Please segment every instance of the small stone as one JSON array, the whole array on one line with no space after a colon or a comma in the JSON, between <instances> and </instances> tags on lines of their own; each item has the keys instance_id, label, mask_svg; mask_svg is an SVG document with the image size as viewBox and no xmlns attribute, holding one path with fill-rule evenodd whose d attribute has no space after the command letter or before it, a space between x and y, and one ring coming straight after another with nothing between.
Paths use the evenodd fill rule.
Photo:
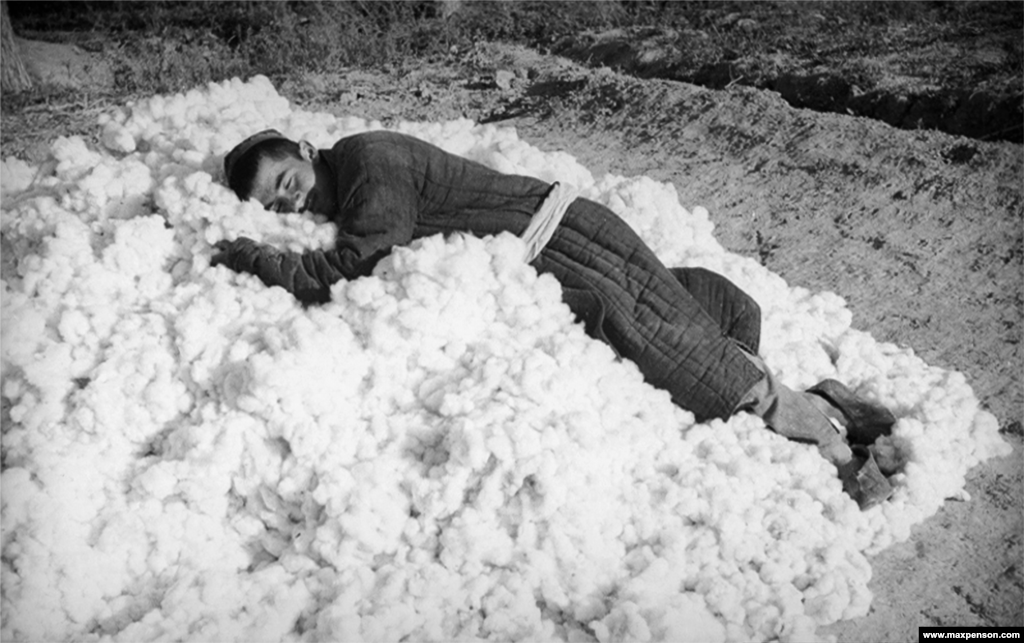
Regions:
<instances>
[{"instance_id":1,"label":"small stone","mask_svg":"<svg viewBox=\"0 0 1024 643\"><path fill-rule=\"evenodd\" d=\"M734 12L726 15L717 21L717 26L728 26L734 23L740 19L741 14Z\"/></svg>"},{"instance_id":2,"label":"small stone","mask_svg":"<svg viewBox=\"0 0 1024 643\"><path fill-rule=\"evenodd\" d=\"M512 71L506 70L500 70L495 73L495 83L500 89L507 90L511 88L515 75Z\"/></svg>"},{"instance_id":3,"label":"small stone","mask_svg":"<svg viewBox=\"0 0 1024 643\"><path fill-rule=\"evenodd\" d=\"M739 20L735 23L735 27L743 31L750 32L754 31L759 28L759 23L755 20L747 18Z\"/></svg>"}]
</instances>

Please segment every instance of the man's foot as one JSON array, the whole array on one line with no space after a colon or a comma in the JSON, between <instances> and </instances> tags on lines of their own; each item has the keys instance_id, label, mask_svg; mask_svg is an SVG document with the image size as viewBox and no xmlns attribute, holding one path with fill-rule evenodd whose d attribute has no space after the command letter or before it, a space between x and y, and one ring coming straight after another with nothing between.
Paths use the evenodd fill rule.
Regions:
<instances>
[{"instance_id":1,"label":"man's foot","mask_svg":"<svg viewBox=\"0 0 1024 643\"><path fill-rule=\"evenodd\" d=\"M867 447L877 464L880 471L887 477L894 475L903 469L907 459L901 454L891 442L887 441L879 441Z\"/></svg>"},{"instance_id":2,"label":"man's foot","mask_svg":"<svg viewBox=\"0 0 1024 643\"><path fill-rule=\"evenodd\" d=\"M846 438L852 444L873 444L878 437L890 434L896 418L889 410L878 404L869 401L857 395L846 386L835 380L828 379L821 382L806 391L822 398L841 413L846 429Z\"/></svg>"},{"instance_id":3,"label":"man's foot","mask_svg":"<svg viewBox=\"0 0 1024 643\"><path fill-rule=\"evenodd\" d=\"M894 490L886 477L881 471L871 452L865 447L858 445L852 446L853 456L848 462L838 465L839 476L843 486L843 490L857 502L861 510L866 510L890 498Z\"/></svg>"}]
</instances>

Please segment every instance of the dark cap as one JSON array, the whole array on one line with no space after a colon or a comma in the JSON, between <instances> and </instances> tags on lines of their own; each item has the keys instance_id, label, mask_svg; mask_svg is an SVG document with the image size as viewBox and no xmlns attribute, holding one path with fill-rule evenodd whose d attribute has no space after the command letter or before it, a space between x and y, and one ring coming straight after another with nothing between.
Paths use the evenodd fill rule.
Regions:
<instances>
[{"instance_id":1,"label":"dark cap","mask_svg":"<svg viewBox=\"0 0 1024 643\"><path fill-rule=\"evenodd\" d=\"M232 149L227 155L224 160L225 177L231 178L231 170L237 161L256 145L264 141L274 139L279 139L290 140L275 129L267 129L250 136Z\"/></svg>"}]
</instances>

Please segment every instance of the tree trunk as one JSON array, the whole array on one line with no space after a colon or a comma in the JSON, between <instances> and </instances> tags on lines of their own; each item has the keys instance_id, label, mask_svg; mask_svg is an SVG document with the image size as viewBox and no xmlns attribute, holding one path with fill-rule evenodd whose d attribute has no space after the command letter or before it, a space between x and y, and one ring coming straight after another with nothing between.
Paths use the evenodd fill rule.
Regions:
<instances>
[{"instance_id":1,"label":"tree trunk","mask_svg":"<svg viewBox=\"0 0 1024 643\"><path fill-rule=\"evenodd\" d=\"M32 87L32 81L21 59L10 23L7 4L6 0L0 0L0 42L2 46L0 50L0 91L5 92L20 92Z\"/></svg>"}]
</instances>

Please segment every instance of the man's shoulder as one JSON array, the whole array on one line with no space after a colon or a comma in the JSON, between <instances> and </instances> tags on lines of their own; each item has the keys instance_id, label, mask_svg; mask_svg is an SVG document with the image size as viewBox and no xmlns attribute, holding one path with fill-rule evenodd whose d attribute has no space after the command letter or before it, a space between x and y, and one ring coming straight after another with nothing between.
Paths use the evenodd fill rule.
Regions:
<instances>
[{"instance_id":1,"label":"man's shoulder","mask_svg":"<svg viewBox=\"0 0 1024 643\"><path fill-rule=\"evenodd\" d=\"M414 169L418 171L438 162L447 155L442 149L427 142L409 135L390 131L379 130L357 134L341 139L331 151L338 164L350 167L375 168L383 172Z\"/></svg>"},{"instance_id":2,"label":"man's shoulder","mask_svg":"<svg viewBox=\"0 0 1024 643\"><path fill-rule=\"evenodd\" d=\"M383 130L376 130L354 134L343 138L334 145L334 149L339 150L354 151L382 145L399 145L403 146L414 145L423 145L427 143L408 135L396 132Z\"/></svg>"}]
</instances>

